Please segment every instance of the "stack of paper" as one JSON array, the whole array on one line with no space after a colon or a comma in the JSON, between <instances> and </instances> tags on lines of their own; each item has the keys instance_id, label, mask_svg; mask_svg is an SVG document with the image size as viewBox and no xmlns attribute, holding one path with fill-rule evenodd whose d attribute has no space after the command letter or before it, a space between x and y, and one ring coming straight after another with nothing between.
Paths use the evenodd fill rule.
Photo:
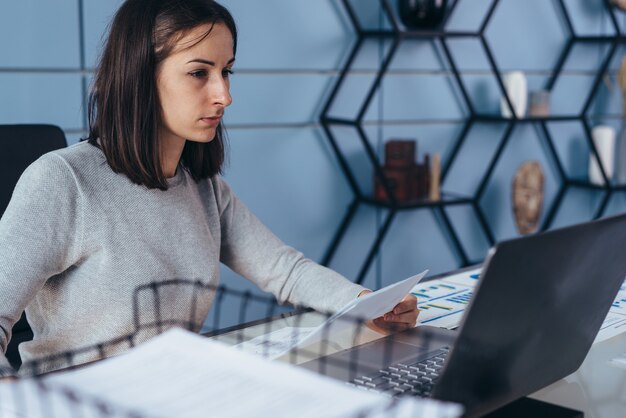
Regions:
<instances>
[{"instance_id":1,"label":"stack of paper","mask_svg":"<svg viewBox=\"0 0 626 418\"><path fill-rule=\"evenodd\" d=\"M412 398L403 398L399 404L374 392L365 392L308 371L282 363L271 362L182 330L175 329L159 336L125 354L72 371L55 374L43 379L43 383L56 395L43 398L37 382L32 379L0 384L0 417L61 417L72 416L91 417L102 416L106 404L107 416L160 417L282 417L411 417L450 418L459 416L462 411L460 406Z\"/></svg>"}]
</instances>

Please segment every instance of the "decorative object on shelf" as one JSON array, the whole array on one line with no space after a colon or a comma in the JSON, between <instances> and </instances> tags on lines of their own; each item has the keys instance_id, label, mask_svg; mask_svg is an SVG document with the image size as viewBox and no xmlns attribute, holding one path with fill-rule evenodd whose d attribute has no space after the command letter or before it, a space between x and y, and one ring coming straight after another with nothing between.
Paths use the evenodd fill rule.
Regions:
<instances>
[{"instance_id":1,"label":"decorative object on shelf","mask_svg":"<svg viewBox=\"0 0 626 418\"><path fill-rule=\"evenodd\" d=\"M622 95L623 111L621 129L617 146L616 177L617 182L621 185L626 184L626 56L622 58L621 66L618 73L618 79ZM624 4L626 4L626 0L624 0Z\"/></svg>"},{"instance_id":2,"label":"decorative object on shelf","mask_svg":"<svg viewBox=\"0 0 626 418\"><path fill-rule=\"evenodd\" d=\"M433 28L439 25L443 20L447 5L447 0L398 0L399 15L403 23L407 28L414 29Z\"/></svg>"},{"instance_id":3,"label":"decorative object on shelf","mask_svg":"<svg viewBox=\"0 0 626 418\"><path fill-rule=\"evenodd\" d=\"M415 164L416 146L417 145L415 140L410 139L408 140L390 140L385 145L385 167L403 169L410 168Z\"/></svg>"},{"instance_id":4,"label":"decorative object on shelf","mask_svg":"<svg viewBox=\"0 0 626 418\"><path fill-rule=\"evenodd\" d=\"M613 174L615 151L615 139L616 133L613 127L606 125L597 125L592 130L592 139L601 161L602 166L607 177L610 180ZM591 151L589 161L589 181L596 185L604 185L604 180L595 155Z\"/></svg>"},{"instance_id":5,"label":"decorative object on shelf","mask_svg":"<svg viewBox=\"0 0 626 418\"><path fill-rule=\"evenodd\" d=\"M439 153L434 153L432 160L430 174L430 182L429 199L433 201L440 200L441 196L440 188L441 166L441 157Z\"/></svg>"},{"instance_id":6,"label":"decorative object on shelf","mask_svg":"<svg viewBox=\"0 0 626 418\"><path fill-rule=\"evenodd\" d=\"M543 203L544 187L544 175L540 163L536 161L529 161L522 164L518 169L514 177L512 188L512 201L515 223L520 234L529 234L537 231Z\"/></svg>"},{"instance_id":7,"label":"decorative object on shelf","mask_svg":"<svg viewBox=\"0 0 626 418\"><path fill-rule=\"evenodd\" d=\"M517 118L523 118L526 113L528 91L526 77L524 73L520 71L512 71L503 75L503 82L507 96L508 96L514 111ZM511 118L512 116L511 111L504 95L501 99L501 113L504 118Z\"/></svg>"},{"instance_id":8,"label":"decorative object on shelf","mask_svg":"<svg viewBox=\"0 0 626 418\"><path fill-rule=\"evenodd\" d=\"M623 11L626 11L626 0L611 0L611 2L614 6Z\"/></svg>"},{"instance_id":9,"label":"decorative object on shelf","mask_svg":"<svg viewBox=\"0 0 626 418\"><path fill-rule=\"evenodd\" d=\"M550 115L550 92L546 90L538 90L536 91L531 91L529 95L529 107L528 112L529 116L536 117L546 117Z\"/></svg>"},{"instance_id":10,"label":"decorative object on shelf","mask_svg":"<svg viewBox=\"0 0 626 418\"><path fill-rule=\"evenodd\" d=\"M416 141L412 139L406 140L395 139L388 141L385 145L385 163L382 169L383 174L393 194L396 201L403 203L413 201L428 196L430 185L430 167L428 154L425 156L425 160L423 164L416 164L415 160L416 148ZM376 174L374 177L374 196L376 200L383 201L387 201L392 200L387 195L386 189Z\"/></svg>"},{"instance_id":11,"label":"decorative object on shelf","mask_svg":"<svg viewBox=\"0 0 626 418\"><path fill-rule=\"evenodd\" d=\"M421 164L416 164L417 180L417 188L415 194L416 198L420 199L424 198L428 198L429 194L431 181L430 180L431 171L430 158L429 154L425 153L424 156L424 162Z\"/></svg>"}]
</instances>

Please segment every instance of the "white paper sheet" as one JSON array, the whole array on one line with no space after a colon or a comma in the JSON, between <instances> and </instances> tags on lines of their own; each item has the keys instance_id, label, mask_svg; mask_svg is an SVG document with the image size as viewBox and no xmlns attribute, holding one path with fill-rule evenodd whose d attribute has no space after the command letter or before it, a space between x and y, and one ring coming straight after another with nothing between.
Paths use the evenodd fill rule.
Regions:
<instances>
[{"instance_id":1,"label":"white paper sheet","mask_svg":"<svg viewBox=\"0 0 626 418\"><path fill-rule=\"evenodd\" d=\"M626 279L625 279L611 307L607 316L604 321L596 338L594 344L604 341L622 333L626 332Z\"/></svg>"},{"instance_id":2,"label":"white paper sheet","mask_svg":"<svg viewBox=\"0 0 626 418\"><path fill-rule=\"evenodd\" d=\"M275 331L259 336L234 346L236 348L252 354L258 355L270 359L274 359L280 356L297 344L301 340L302 340L318 327L285 327Z\"/></svg>"},{"instance_id":3,"label":"white paper sheet","mask_svg":"<svg viewBox=\"0 0 626 418\"><path fill-rule=\"evenodd\" d=\"M610 311L604 321L595 339L593 345L598 343L609 339L615 336L626 332L626 315L615 313Z\"/></svg>"},{"instance_id":4,"label":"white paper sheet","mask_svg":"<svg viewBox=\"0 0 626 418\"><path fill-rule=\"evenodd\" d=\"M99 408L100 402L96 399L79 395L70 397L61 387L50 387L43 390L34 379L24 379L16 382L6 383L0 383L0 418L63 418L67 417L98 418L105 416ZM128 418L130 411L114 407L113 405L107 404L107 418Z\"/></svg>"},{"instance_id":5,"label":"white paper sheet","mask_svg":"<svg viewBox=\"0 0 626 418\"><path fill-rule=\"evenodd\" d=\"M328 339L332 339L332 334L342 332L355 326L357 319L370 320L377 318L392 310L426 275L429 270L426 270L418 274L390 285L377 291L351 301L343 308L304 338L298 342L297 347L301 347L316 343L322 340Z\"/></svg>"},{"instance_id":6,"label":"white paper sheet","mask_svg":"<svg viewBox=\"0 0 626 418\"><path fill-rule=\"evenodd\" d=\"M378 394L354 389L342 383L290 365L268 361L185 331L176 329L159 336L125 354L73 371L52 375L44 379L47 385L69 388L80 397L93 397L101 400L111 407L137 412L138 416L190 418L201 417L246 417L265 416L278 418L298 416L299 418L368 416L371 411L382 410L389 405L390 400ZM407 399L406 407L412 414L402 416L457 417L461 411L458 406L429 400ZM29 410L28 417L42 416ZM64 414L57 417L76 416L73 414ZM35 384L30 380L19 384ZM401 416L388 413L385 417Z\"/></svg>"},{"instance_id":7,"label":"white paper sheet","mask_svg":"<svg viewBox=\"0 0 626 418\"><path fill-rule=\"evenodd\" d=\"M474 268L457 273L446 276L437 280L442 280L446 282L454 283L471 287L475 287L478 281L482 268Z\"/></svg>"},{"instance_id":8,"label":"white paper sheet","mask_svg":"<svg viewBox=\"0 0 626 418\"><path fill-rule=\"evenodd\" d=\"M626 278L621 286L615 299L610 309L611 312L619 314L626 315Z\"/></svg>"}]
</instances>

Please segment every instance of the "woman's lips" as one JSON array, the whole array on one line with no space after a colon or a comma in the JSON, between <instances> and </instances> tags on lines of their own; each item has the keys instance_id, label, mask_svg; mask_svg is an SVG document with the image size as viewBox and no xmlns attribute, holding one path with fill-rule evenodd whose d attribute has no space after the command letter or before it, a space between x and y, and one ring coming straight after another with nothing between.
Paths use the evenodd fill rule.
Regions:
<instances>
[{"instance_id":1,"label":"woman's lips","mask_svg":"<svg viewBox=\"0 0 626 418\"><path fill-rule=\"evenodd\" d=\"M202 121L207 124L213 126L217 126L220 122L221 120L221 116L214 116L216 117L211 117L201 118L201 122Z\"/></svg>"}]
</instances>

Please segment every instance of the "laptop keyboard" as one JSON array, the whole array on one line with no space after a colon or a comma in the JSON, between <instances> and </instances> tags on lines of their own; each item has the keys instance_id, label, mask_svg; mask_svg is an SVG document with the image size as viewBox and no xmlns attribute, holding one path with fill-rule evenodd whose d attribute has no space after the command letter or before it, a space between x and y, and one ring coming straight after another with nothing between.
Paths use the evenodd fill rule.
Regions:
<instances>
[{"instance_id":1,"label":"laptop keyboard","mask_svg":"<svg viewBox=\"0 0 626 418\"><path fill-rule=\"evenodd\" d=\"M446 347L434 352L427 358L415 363L399 363L392 365L380 370L376 373L360 376L355 378L347 384L362 389L380 392L393 397L403 395L409 395L421 397L429 397L433 387L439 376L439 372L445 361L450 348Z\"/></svg>"}]
</instances>

